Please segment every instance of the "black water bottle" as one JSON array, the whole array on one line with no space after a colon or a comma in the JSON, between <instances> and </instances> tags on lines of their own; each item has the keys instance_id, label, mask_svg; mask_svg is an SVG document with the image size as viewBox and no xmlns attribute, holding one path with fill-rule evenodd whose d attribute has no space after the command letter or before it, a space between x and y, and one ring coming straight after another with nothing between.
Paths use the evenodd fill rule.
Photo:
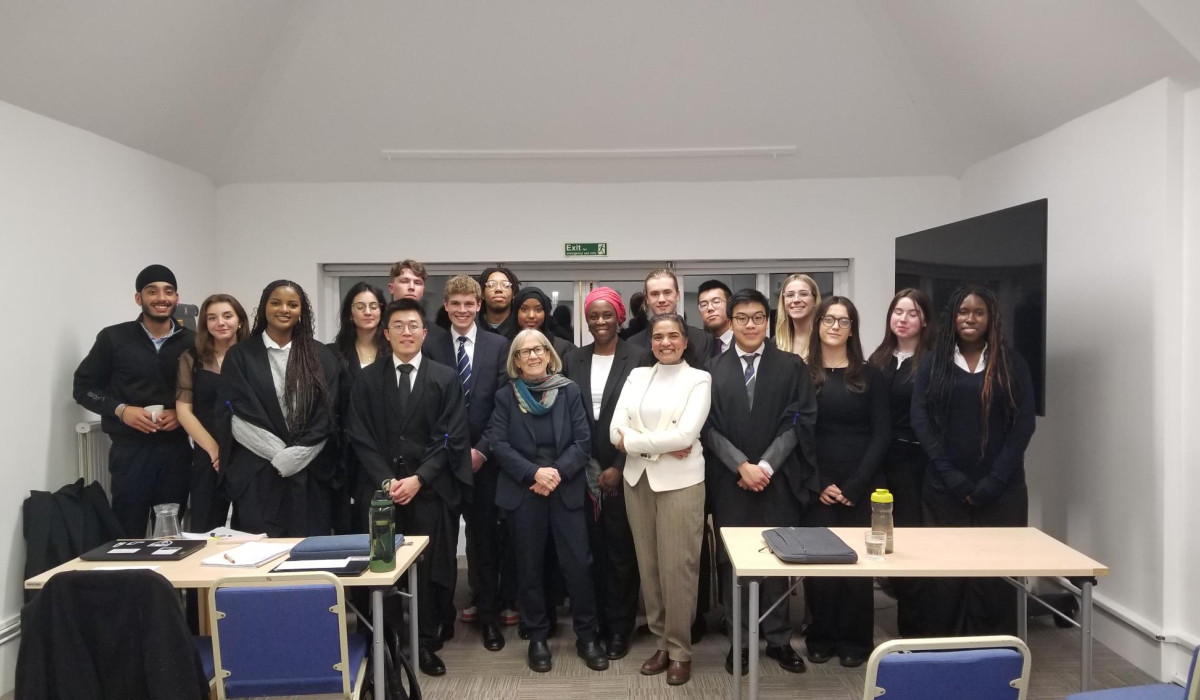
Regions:
<instances>
[{"instance_id":1,"label":"black water bottle","mask_svg":"<svg viewBox=\"0 0 1200 700\"><path fill-rule=\"evenodd\" d=\"M376 490L371 501L370 510L370 540L371 544L369 570L373 572L388 572L395 569L395 529L393 504L383 490Z\"/></svg>"}]
</instances>

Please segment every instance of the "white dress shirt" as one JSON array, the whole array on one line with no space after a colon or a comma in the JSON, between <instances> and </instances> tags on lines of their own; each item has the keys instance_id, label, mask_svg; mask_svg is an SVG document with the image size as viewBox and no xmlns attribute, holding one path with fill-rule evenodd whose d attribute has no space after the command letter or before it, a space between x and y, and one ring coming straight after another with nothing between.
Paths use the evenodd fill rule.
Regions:
<instances>
[{"instance_id":1,"label":"white dress shirt","mask_svg":"<svg viewBox=\"0 0 1200 700\"><path fill-rule=\"evenodd\" d=\"M393 362L396 379L397 387L399 387L400 376L404 376L399 372L399 367L404 364L412 365L414 369L409 374L410 390L415 383L416 376L422 360L422 353L418 352L412 359L406 362L398 358L393 352Z\"/></svg>"}]
</instances>

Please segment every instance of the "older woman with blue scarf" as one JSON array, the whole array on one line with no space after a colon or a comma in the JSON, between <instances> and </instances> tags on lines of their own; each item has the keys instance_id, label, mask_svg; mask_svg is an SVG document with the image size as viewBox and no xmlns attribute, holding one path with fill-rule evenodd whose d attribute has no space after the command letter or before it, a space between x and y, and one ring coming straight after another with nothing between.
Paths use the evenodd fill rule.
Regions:
<instances>
[{"instance_id":1,"label":"older woman with blue scarf","mask_svg":"<svg viewBox=\"0 0 1200 700\"><path fill-rule=\"evenodd\" d=\"M525 630L529 636L528 665L533 672L550 672L552 664L547 639L549 632L543 574L547 536L553 541L571 602L577 651L590 669L598 671L608 669L608 660L599 642L585 506L587 502L585 470L590 454L590 437L584 405L577 385L559 373L563 363L544 334L528 328L516 334L508 353L507 370L512 381L497 394L492 425L492 452L500 467L496 504L509 512L513 523L517 561L518 602Z\"/></svg>"}]
</instances>

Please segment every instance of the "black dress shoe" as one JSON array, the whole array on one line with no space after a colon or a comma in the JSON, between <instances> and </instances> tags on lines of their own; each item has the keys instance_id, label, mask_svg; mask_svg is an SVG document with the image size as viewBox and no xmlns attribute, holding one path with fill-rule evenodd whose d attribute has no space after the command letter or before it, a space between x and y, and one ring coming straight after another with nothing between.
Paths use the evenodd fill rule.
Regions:
<instances>
[{"instance_id":1,"label":"black dress shoe","mask_svg":"<svg viewBox=\"0 0 1200 700\"><path fill-rule=\"evenodd\" d=\"M823 664L827 662L831 659L833 654L827 650L815 650L810 648L807 653L808 660L816 664Z\"/></svg>"},{"instance_id":2,"label":"black dress shoe","mask_svg":"<svg viewBox=\"0 0 1200 700\"><path fill-rule=\"evenodd\" d=\"M428 676L442 676L447 672L444 664L434 651L424 647L420 647L418 653L419 669Z\"/></svg>"},{"instance_id":3,"label":"black dress shoe","mask_svg":"<svg viewBox=\"0 0 1200 700\"><path fill-rule=\"evenodd\" d=\"M595 671L603 671L609 669L609 661L602 646L597 641L583 642L576 641L576 644L578 656L584 660L588 668Z\"/></svg>"},{"instance_id":4,"label":"black dress shoe","mask_svg":"<svg viewBox=\"0 0 1200 700\"><path fill-rule=\"evenodd\" d=\"M792 673L802 673L807 669L803 660L790 644L785 645L775 646L768 645L766 648L766 656L777 660L781 668Z\"/></svg>"},{"instance_id":5,"label":"black dress shoe","mask_svg":"<svg viewBox=\"0 0 1200 700\"><path fill-rule=\"evenodd\" d=\"M865 656L849 654L845 655L840 655L840 665L849 668L856 668L864 664L866 660Z\"/></svg>"},{"instance_id":6,"label":"black dress shoe","mask_svg":"<svg viewBox=\"0 0 1200 700\"><path fill-rule=\"evenodd\" d=\"M488 623L483 625L482 632L483 644L485 648L490 651L498 651L503 649L505 645L505 639L498 627L495 623Z\"/></svg>"},{"instance_id":7,"label":"black dress shoe","mask_svg":"<svg viewBox=\"0 0 1200 700\"><path fill-rule=\"evenodd\" d=\"M551 659L551 654L548 645L545 641L538 642L534 641L529 643L528 650L528 666L531 671L542 673L549 672L552 666Z\"/></svg>"},{"instance_id":8,"label":"black dress shoe","mask_svg":"<svg viewBox=\"0 0 1200 700\"><path fill-rule=\"evenodd\" d=\"M613 634L608 637L606 644L606 657L611 660L615 660L623 658L629 653L629 641L627 636L619 634Z\"/></svg>"},{"instance_id":9,"label":"black dress shoe","mask_svg":"<svg viewBox=\"0 0 1200 700\"><path fill-rule=\"evenodd\" d=\"M741 649L741 675L748 675L749 658L748 649ZM733 653L732 648L727 655L725 662L725 669L727 673L732 674L733 672Z\"/></svg>"},{"instance_id":10,"label":"black dress shoe","mask_svg":"<svg viewBox=\"0 0 1200 700\"><path fill-rule=\"evenodd\" d=\"M642 624L636 627L635 634L638 636L646 636L651 634L648 624Z\"/></svg>"},{"instance_id":11,"label":"black dress shoe","mask_svg":"<svg viewBox=\"0 0 1200 700\"><path fill-rule=\"evenodd\" d=\"M529 640L529 635L526 629L523 624L518 624L518 637L522 640Z\"/></svg>"}]
</instances>

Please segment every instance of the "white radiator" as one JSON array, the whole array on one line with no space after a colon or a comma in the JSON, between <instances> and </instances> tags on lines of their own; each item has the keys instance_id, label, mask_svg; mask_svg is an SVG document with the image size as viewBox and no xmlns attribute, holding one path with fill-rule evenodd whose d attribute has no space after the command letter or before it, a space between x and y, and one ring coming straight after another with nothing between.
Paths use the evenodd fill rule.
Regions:
<instances>
[{"instance_id":1,"label":"white radiator","mask_svg":"<svg viewBox=\"0 0 1200 700\"><path fill-rule=\"evenodd\" d=\"M108 466L108 457L111 444L110 439L102 432L99 421L76 423L76 437L78 468L78 476L84 479L85 486L93 481L99 482L111 500L111 484Z\"/></svg>"}]
</instances>

